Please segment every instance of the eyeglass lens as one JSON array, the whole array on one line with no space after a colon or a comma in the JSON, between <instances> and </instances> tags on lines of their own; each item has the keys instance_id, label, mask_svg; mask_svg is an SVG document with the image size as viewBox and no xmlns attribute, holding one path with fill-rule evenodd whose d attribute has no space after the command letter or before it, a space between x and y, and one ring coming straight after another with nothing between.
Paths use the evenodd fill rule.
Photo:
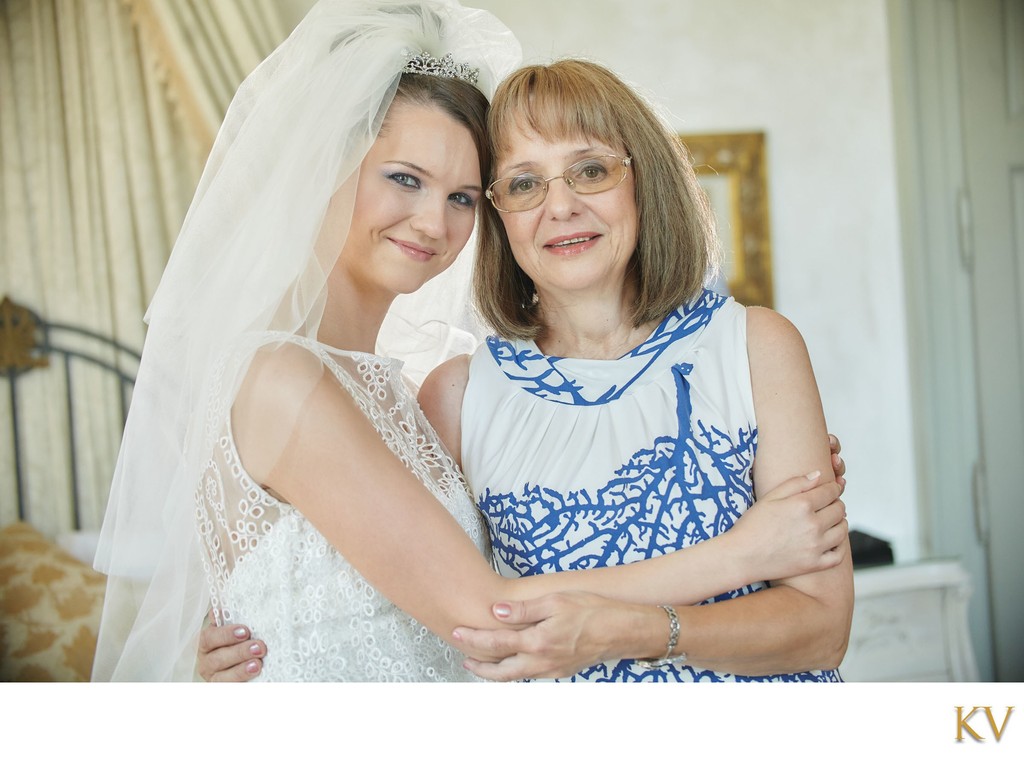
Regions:
<instances>
[{"instance_id":1,"label":"eyeglass lens","mask_svg":"<svg viewBox=\"0 0 1024 766\"><path fill-rule=\"evenodd\" d=\"M629 159L613 155L604 155L584 159L570 166L558 176L546 179L534 174L524 174L496 181L490 188L490 197L498 209L509 212L524 211L538 206L545 199L549 183L561 177L578 194L593 194L608 190L619 184L624 179Z\"/></svg>"}]
</instances>

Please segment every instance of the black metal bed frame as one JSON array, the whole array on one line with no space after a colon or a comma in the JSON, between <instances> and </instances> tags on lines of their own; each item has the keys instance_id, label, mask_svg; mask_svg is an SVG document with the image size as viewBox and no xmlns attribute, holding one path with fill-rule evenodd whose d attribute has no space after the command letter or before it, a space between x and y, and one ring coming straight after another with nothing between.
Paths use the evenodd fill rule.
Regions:
<instances>
[{"instance_id":1,"label":"black metal bed frame","mask_svg":"<svg viewBox=\"0 0 1024 766\"><path fill-rule=\"evenodd\" d=\"M75 432L75 415L73 389L73 365L82 362L109 372L117 380L123 426L128 410L140 354L115 340L84 328L43 320L37 313L15 303L5 296L0 304L0 376L8 378L19 520L26 521L26 487L22 461L22 445L18 419L18 385L21 378L40 368L49 368L51 357L59 357L63 368L69 438L68 449L72 495L73 529L81 529L81 503L79 495ZM54 341L53 331L97 342L102 350L109 349L116 363L112 363L95 354ZM125 360L134 370L129 372L120 366Z\"/></svg>"}]
</instances>

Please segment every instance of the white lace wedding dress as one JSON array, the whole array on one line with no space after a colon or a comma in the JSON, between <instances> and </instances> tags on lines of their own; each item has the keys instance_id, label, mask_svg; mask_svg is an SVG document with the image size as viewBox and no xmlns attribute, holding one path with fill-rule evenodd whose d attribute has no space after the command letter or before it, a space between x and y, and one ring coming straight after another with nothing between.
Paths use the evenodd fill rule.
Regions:
<instances>
[{"instance_id":1,"label":"white lace wedding dress","mask_svg":"<svg viewBox=\"0 0 1024 766\"><path fill-rule=\"evenodd\" d=\"M462 656L377 592L327 541L295 507L275 499L254 482L241 465L231 432L229 402L213 408L207 425L214 445L196 496L197 522L207 555L206 563L217 623L242 623L269 645L260 681L469 681L477 679L461 666ZM463 478L401 378L401 362L379 356L338 350L301 338L281 336L314 354L359 405L389 448L449 510L485 556L489 555L485 527L471 500Z\"/></svg>"}]
</instances>

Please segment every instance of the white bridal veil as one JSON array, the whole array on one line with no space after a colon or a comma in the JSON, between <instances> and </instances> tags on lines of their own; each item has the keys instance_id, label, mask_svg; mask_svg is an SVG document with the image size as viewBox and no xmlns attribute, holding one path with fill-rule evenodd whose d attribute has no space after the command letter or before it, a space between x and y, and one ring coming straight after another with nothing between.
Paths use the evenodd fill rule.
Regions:
<instances>
[{"instance_id":1,"label":"white bridal veil","mask_svg":"<svg viewBox=\"0 0 1024 766\"><path fill-rule=\"evenodd\" d=\"M197 636L209 602L209 589L196 524L196 497L206 455L204 423L212 398L232 397L235 391L210 391L211 370L242 338L262 340L276 331L316 338L326 295L326 280L347 234L358 167L374 139L409 56L424 51L480 68L478 87L490 98L498 81L519 63L520 47L511 32L489 13L460 6L455 0L320 0L284 43L243 82L231 103L147 317L149 329L103 527L95 566L109 575L93 680L191 680L194 672ZM382 350L409 357L410 367L424 371L465 342L457 329L468 302L468 252L460 265L431 283L420 293L397 302L382 334ZM245 366L223 379L236 388ZM323 225L330 203L330 226Z\"/></svg>"}]
</instances>

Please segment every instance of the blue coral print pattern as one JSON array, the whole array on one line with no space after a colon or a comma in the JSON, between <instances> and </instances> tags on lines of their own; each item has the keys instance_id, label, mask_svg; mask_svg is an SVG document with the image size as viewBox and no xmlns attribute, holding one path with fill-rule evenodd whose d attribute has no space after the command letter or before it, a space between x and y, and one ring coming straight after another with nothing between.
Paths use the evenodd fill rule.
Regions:
<instances>
[{"instance_id":1,"label":"blue coral print pattern","mask_svg":"<svg viewBox=\"0 0 1024 766\"><path fill-rule=\"evenodd\" d=\"M711 320L714 313L727 299L706 289L695 301L674 311L666 317L648 340L634 349L621 360L632 368L627 380L621 385L612 385L607 390L593 394L589 393L575 380L566 376L559 367L560 358L547 356L530 348L517 351L512 343L492 336L487 341L491 354L504 374L527 391L546 400L575 405L600 405L616 400L637 380L645 373L664 351L680 340L704 328Z\"/></svg>"},{"instance_id":2,"label":"blue coral print pattern","mask_svg":"<svg viewBox=\"0 0 1024 766\"><path fill-rule=\"evenodd\" d=\"M621 564L671 552L727 531L753 501L750 472L756 441L756 429L741 430L734 438L697 420L697 434L691 432L689 386L685 378L692 366L683 364L672 368L677 384L679 436L657 438L651 448L638 452L597 492L581 489L563 493L528 483L519 494L495 494L486 489L478 501L491 526L493 555L522 575Z\"/></svg>"},{"instance_id":3,"label":"blue coral print pattern","mask_svg":"<svg viewBox=\"0 0 1024 766\"><path fill-rule=\"evenodd\" d=\"M691 364L677 364L670 368L676 384L677 435L656 438L650 448L637 451L600 489L583 487L563 492L529 483L513 493L496 493L484 488L477 501L488 522L496 566L522 575L614 565L665 554L726 532L754 501L751 472L757 438L756 427L747 427L730 434L692 414L689 376ZM836 671L755 677L733 676L677 663L647 670L626 659L614 665L595 665L569 680L606 681L840 681ZM533 364L535 360L496 355L505 373L521 387L546 399L565 396L565 403L597 404L583 401L583 391L572 381L551 376L552 365ZM659 354L672 343L659 337L661 332L678 335L707 324L720 300L704 301L689 315L677 311L633 356ZM765 583L755 583L709 600L718 601L739 597L767 587ZM626 386L602 393L604 402L622 392Z\"/></svg>"}]
</instances>

